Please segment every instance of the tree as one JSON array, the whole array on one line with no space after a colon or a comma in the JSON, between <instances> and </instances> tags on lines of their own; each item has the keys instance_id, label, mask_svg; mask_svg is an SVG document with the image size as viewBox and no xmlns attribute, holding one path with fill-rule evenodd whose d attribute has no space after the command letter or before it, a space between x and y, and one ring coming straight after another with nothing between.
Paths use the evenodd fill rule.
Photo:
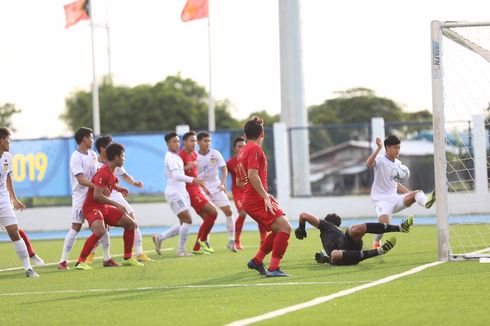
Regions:
<instances>
[{"instance_id":1,"label":"tree","mask_svg":"<svg viewBox=\"0 0 490 326\"><path fill-rule=\"evenodd\" d=\"M403 112L401 107L392 100L385 98L376 96L374 91L366 88L354 88L344 91L336 92L339 96L333 99L326 100L323 104L309 107L309 118L312 124L328 124L337 123L341 124L369 122L372 117L382 117L387 121L400 121L403 117Z\"/></svg>"},{"instance_id":2,"label":"tree","mask_svg":"<svg viewBox=\"0 0 490 326\"><path fill-rule=\"evenodd\" d=\"M204 88L191 79L186 79L177 74L176 76L169 76L164 80L153 85L139 85L134 87L116 86L109 82L104 80L99 89L101 128L104 133L109 133L135 131L158 131L173 130L176 125L187 124L194 130L206 130L208 126L208 95ZM82 126L92 126L92 100L91 93L84 91L79 91L66 99L66 110L61 117L73 131ZM229 102L225 100L215 102L216 129L221 129L235 127L239 125L237 121L233 119L228 111Z\"/></svg>"},{"instance_id":3,"label":"tree","mask_svg":"<svg viewBox=\"0 0 490 326\"><path fill-rule=\"evenodd\" d=\"M12 125L12 119L13 115L14 115L21 112L22 110L18 108L16 108L15 104L10 103L6 103L1 106L0 107L0 126L9 128L13 131L17 131L16 130Z\"/></svg>"},{"instance_id":4,"label":"tree","mask_svg":"<svg viewBox=\"0 0 490 326\"><path fill-rule=\"evenodd\" d=\"M270 115L267 111L263 110L259 111L257 111L250 114L246 119L242 121L242 126L247 121L253 116L257 116L261 118L264 122L264 126L267 127L272 127L274 123L279 122L280 120L280 115L278 114L274 115Z\"/></svg>"}]
</instances>

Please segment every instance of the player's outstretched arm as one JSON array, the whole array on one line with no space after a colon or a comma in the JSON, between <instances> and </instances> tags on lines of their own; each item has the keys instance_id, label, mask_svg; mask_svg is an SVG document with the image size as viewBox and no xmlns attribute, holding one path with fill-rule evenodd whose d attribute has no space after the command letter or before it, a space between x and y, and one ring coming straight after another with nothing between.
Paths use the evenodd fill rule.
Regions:
<instances>
[{"instance_id":1,"label":"player's outstretched arm","mask_svg":"<svg viewBox=\"0 0 490 326\"><path fill-rule=\"evenodd\" d=\"M308 213L305 212L300 214L299 219L299 225L297 229L295 230L295 234L296 238L301 240L302 239L307 237L306 226L306 222L317 228L319 227L320 221L318 218Z\"/></svg>"},{"instance_id":2,"label":"player's outstretched arm","mask_svg":"<svg viewBox=\"0 0 490 326\"><path fill-rule=\"evenodd\" d=\"M379 152L381 151L382 147L382 142L381 138L377 137L376 139L376 143L377 147L375 151L369 156L365 163L366 167L371 168L375 165L375 160Z\"/></svg>"},{"instance_id":3,"label":"player's outstretched arm","mask_svg":"<svg viewBox=\"0 0 490 326\"><path fill-rule=\"evenodd\" d=\"M131 175L127 174L123 174L122 177L126 183L130 184L131 185L135 186L139 188L143 188L144 185L142 181L138 181L134 179Z\"/></svg>"}]
</instances>

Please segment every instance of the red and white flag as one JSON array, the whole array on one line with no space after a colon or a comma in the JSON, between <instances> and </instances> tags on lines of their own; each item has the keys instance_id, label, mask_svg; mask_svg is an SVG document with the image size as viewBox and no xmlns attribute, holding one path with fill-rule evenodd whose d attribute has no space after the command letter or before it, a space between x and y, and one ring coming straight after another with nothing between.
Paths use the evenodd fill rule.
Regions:
<instances>
[{"instance_id":1,"label":"red and white flag","mask_svg":"<svg viewBox=\"0 0 490 326\"><path fill-rule=\"evenodd\" d=\"M208 0L187 0L187 2L183 9L181 14L181 18L183 22L186 22L199 19L208 17Z\"/></svg>"},{"instance_id":2,"label":"red and white flag","mask_svg":"<svg viewBox=\"0 0 490 326\"><path fill-rule=\"evenodd\" d=\"M82 20L88 20L90 19L88 7L89 7L89 0L78 0L74 2L66 5L64 7L66 19L66 23L65 28L67 28L77 23Z\"/></svg>"}]
</instances>

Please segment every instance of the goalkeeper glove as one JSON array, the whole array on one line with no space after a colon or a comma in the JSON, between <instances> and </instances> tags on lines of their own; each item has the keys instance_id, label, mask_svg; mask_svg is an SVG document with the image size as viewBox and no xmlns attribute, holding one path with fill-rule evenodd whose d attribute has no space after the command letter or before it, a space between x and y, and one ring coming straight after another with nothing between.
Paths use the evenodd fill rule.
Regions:
<instances>
[{"instance_id":1,"label":"goalkeeper glove","mask_svg":"<svg viewBox=\"0 0 490 326\"><path fill-rule=\"evenodd\" d=\"M295 230L295 234L296 238L301 240L307 237L307 233L305 229L300 227Z\"/></svg>"}]
</instances>

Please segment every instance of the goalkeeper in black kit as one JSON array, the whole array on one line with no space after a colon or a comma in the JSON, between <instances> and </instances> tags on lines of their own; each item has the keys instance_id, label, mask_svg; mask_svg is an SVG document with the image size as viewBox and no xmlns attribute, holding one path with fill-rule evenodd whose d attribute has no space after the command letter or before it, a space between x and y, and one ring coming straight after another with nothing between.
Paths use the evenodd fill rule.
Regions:
<instances>
[{"instance_id":1,"label":"goalkeeper in black kit","mask_svg":"<svg viewBox=\"0 0 490 326\"><path fill-rule=\"evenodd\" d=\"M363 244L362 238L366 233L377 234L392 232L398 232L409 233L413 222L413 217L409 216L399 225L395 225L379 223L371 223L353 224L344 232L339 228L341 224L341 217L334 213L329 214L322 220L308 213L301 213L299 219L299 226L295 231L296 238L301 240L307 237L306 226L306 222L319 229L321 241L325 252L320 252L315 254L315 260L319 263L328 263L332 265L354 265L363 260L387 253L396 245L396 238L393 237L384 242L380 248L369 250L362 250Z\"/></svg>"}]
</instances>

